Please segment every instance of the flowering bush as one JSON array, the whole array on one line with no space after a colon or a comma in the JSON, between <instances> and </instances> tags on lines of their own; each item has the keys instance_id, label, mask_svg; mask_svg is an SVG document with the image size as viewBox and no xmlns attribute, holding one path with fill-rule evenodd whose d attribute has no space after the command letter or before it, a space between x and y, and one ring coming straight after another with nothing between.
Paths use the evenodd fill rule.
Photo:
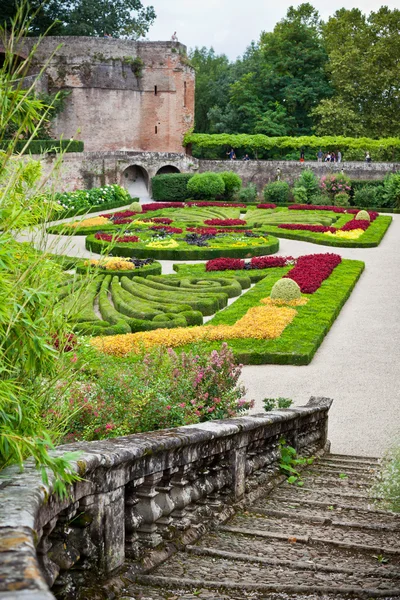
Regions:
<instances>
[{"instance_id":1,"label":"flowering bush","mask_svg":"<svg viewBox=\"0 0 400 600\"><path fill-rule=\"evenodd\" d=\"M112 241L120 243L135 243L140 242L140 239L136 236L132 235L114 236L110 234L99 232L98 231L95 235L95 239L108 242L112 242Z\"/></svg>"},{"instance_id":2,"label":"flowering bush","mask_svg":"<svg viewBox=\"0 0 400 600\"><path fill-rule=\"evenodd\" d=\"M176 354L173 350L158 349L142 354L136 362L107 359L102 355L95 383L83 381L65 389L64 393L57 395L67 404L71 417L65 441L102 439L146 431L236 416L251 407L254 403L244 399L245 388L237 383L241 374L241 365L236 365L232 351L223 343L221 349L210 353L202 352Z\"/></svg>"},{"instance_id":3,"label":"flowering bush","mask_svg":"<svg viewBox=\"0 0 400 600\"><path fill-rule=\"evenodd\" d=\"M134 270L135 266L132 261L124 258L116 257L110 257L103 259L99 260L95 259L91 259L84 262L85 266L94 266L99 267L103 269L113 271Z\"/></svg>"},{"instance_id":4,"label":"flowering bush","mask_svg":"<svg viewBox=\"0 0 400 600\"><path fill-rule=\"evenodd\" d=\"M183 229L175 227L171 227L167 225L155 225L150 227L151 230L159 230L169 234L179 234L183 232Z\"/></svg>"},{"instance_id":5,"label":"flowering bush","mask_svg":"<svg viewBox=\"0 0 400 600\"><path fill-rule=\"evenodd\" d=\"M251 268L254 269L261 269L278 267L282 267L286 266L290 264L294 264L295 260L293 257L289 256L290 257L272 256L268 256L264 257L253 257L250 262Z\"/></svg>"},{"instance_id":6,"label":"flowering bush","mask_svg":"<svg viewBox=\"0 0 400 600\"><path fill-rule=\"evenodd\" d=\"M328 231L335 232L336 230L335 228L326 226L318 225L295 224L280 224L276 226L281 229L296 230L302 230L311 231L317 233L324 233Z\"/></svg>"},{"instance_id":7,"label":"flowering bush","mask_svg":"<svg viewBox=\"0 0 400 600\"><path fill-rule=\"evenodd\" d=\"M206 263L206 271L214 271L235 270L240 270L244 269L245 261L241 259L227 258L218 258L210 260Z\"/></svg>"},{"instance_id":8,"label":"flowering bush","mask_svg":"<svg viewBox=\"0 0 400 600\"><path fill-rule=\"evenodd\" d=\"M264 203L257 205L257 208L260 209L274 209L278 206L276 204L272 203Z\"/></svg>"},{"instance_id":9,"label":"flowering bush","mask_svg":"<svg viewBox=\"0 0 400 600\"><path fill-rule=\"evenodd\" d=\"M341 256L330 253L320 254L302 256L297 259L296 266L283 277L292 279L299 285L301 292L310 294L315 292L320 287L324 280L328 278L334 269L341 261Z\"/></svg>"},{"instance_id":10,"label":"flowering bush","mask_svg":"<svg viewBox=\"0 0 400 600\"><path fill-rule=\"evenodd\" d=\"M239 219L209 219L204 221L205 225L218 226L239 226L246 225L246 221Z\"/></svg>"},{"instance_id":11,"label":"flowering bush","mask_svg":"<svg viewBox=\"0 0 400 600\"><path fill-rule=\"evenodd\" d=\"M349 177L343 173L333 174L325 175L321 178L320 183L320 187L323 192L329 194L333 198L337 194L341 192L349 193L351 189L351 182Z\"/></svg>"},{"instance_id":12,"label":"flowering bush","mask_svg":"<svg viewBox=\"0 0 400 600\"><path fill-rule=\"evenodd\" d=\"M111 185L106 185L100 188L93 188L89 190L78 190L71 192L66 192L57 194L56 197L57 202L66 210L79 210L88 209L94 206L116 202L121 203L126 201L126 205L131 202L131 198L128 192L123 188L115 184Z\"/></svg>"}]
</instances>

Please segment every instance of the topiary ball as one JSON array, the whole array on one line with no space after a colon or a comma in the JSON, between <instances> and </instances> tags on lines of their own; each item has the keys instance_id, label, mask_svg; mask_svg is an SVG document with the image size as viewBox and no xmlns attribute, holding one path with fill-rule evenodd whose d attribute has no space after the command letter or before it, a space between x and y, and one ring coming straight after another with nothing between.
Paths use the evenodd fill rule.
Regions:
<instances>
[{"instance_id":1,"label":"topiary ball","mask_svg":"<svg viewBox=\"0 0 400 600\"><path fill-rule=\"evenodd\" d=\"M142 212L142 207L139 202L134 202L129 206L129 210L140 213Z\"/></svg>"},{"instance_id":2,"label":"topiary ball","mask_svg":"<svg viewBox=\"0 0 400 600\"><path fill-rule=\"evenodd\" d=\"M363 220L370 221L370 216L368 212L364 210L360 210L357 214L356 213L355 220Z\"/></svg>"},{"instance_id":3,"label":"topiary ball","mask_svg":"<svg viewBox=\"0 0 400 600\"><path fill-rule=\"evenodd\" d=\"M270 294L270 298L274 300L281 300L288 301L295 300L301 298L301 292L300 288L297 283L293 280L289 278L282 278L276 282L273 286Z\"/></svg>"}]
</instances>

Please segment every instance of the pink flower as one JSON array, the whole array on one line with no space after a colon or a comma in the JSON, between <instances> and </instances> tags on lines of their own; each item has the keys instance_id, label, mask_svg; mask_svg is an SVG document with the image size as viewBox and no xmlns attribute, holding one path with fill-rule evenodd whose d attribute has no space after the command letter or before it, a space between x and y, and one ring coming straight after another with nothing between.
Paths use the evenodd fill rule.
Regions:
<instances>
[{"instance_id":1,"label":"pink flower","mask_svg":"<svg viewBox=\"0 0 400 600\"><path fill-rule=\"evenodd\" d=\"M105 427L106 430L111 430L115 428L115 425L111 423L107 423Z\"/></svg>"},{"instance_id":2,"label":"pink flower","mask_svg":"<svg viewBox=\"0 0 400 600\"><path fill-rule=\"evenodd\" d=\"M187 405L183 402L178 405L182 408L185 408L186 406Z\"/></svg>"},{"instance_id":3,"label":"pink flower","mask_svg":"<svg viewBox=\"0 0 400 600\"><path fill-rule=\"evenodd\" d=\"M77 355L78 354L74 353L70 360L71 360L72 363L76 363L78 359Z\"/></svg>"},{"instance_id":4,"label":"pink flower","mask_svg":"<svg viewBox=\"0 0 400 600\"><path fill-rule=\"evenodd\" d=\"M167 410L171 410L172 406L171 408L171 405L167 405L166 408Z\"/></svg>"}]
</instances>

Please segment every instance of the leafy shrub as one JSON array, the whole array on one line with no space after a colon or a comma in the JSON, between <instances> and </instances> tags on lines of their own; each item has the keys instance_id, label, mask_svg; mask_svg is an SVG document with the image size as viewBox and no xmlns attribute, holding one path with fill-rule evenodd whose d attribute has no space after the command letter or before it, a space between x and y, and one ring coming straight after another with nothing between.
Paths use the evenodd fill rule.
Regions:
<instances>
[{"instance_id":1,"label":"leafy shrub","mask_svg":"<svg viewBox=\"0 0 400 600\"><path fill-rule=\"evenodd\" d=\"M142 212L142 207L140 203L138 202L133 202L128 208L128 210L132 211L136 213L138 213Z\"/></svg>"},{"instance_id":2,"label":"leafy shrub","mask_svg":"<svg viewBox=\"0 0 400 600\"><path fill-rule=\"evenodd\" d=\"M233 198L234 194L239 191L242 185L242 181L240 177L235 173L231 171L220 172L219 174L222 179L224 183L225 188L224 197L229 200Z\"/></svg>"},{"instance_id":3,"label":"leafy shrub","mask_svg":"<svg viewBox=\"0 0 400 600\"><path fill-rule=\"evenodd\" d=\"M290 190L288 182L279 181L268 183L264 188L263 191L264 198L266 202L270 202L278 204L288 203L289 199Z\"/></svg>"},{"instance_id":4,"label":"leafy shrub","mask_svg":"<svg viewBox=\"0 0 400 600\"><path fill-rule=\"evenodd\" d=\"M350 199L349 195L345 192L340 192L335 195L334 200L334 205L337 206L342 207L346 207L350 205L349 200Z\"/></svg>"},{"instance_id":5,"label":"leafy shrub","mask_svg":"<svg viewBox=\"0 0 400 600\"><path fill-rule=\"evenodd\" d=\"M301 174L294 186L293 194L297 202L311 204L311 198L317 194L319 190L319 182L318 178L311 169L305 169ZM299 189L303 190L299 193ZM303 199L304 195L305 193L305 199Z\"/></svg>"},{"instance_id":6,"label":"leafy shrub","mask_svg":"<svg viewBox=\"0 0 400 600\"><path fill-rule=\"evenodd\" d=\"M246 186L248 187L244 187L237 193L237 198L239 202L249 203L256 202L257 200L257 188L255 184L251 183L250 183Z\"/></svg>"},{"instance_id":7,"label":"leafy shrub","mask_svg":"<svg viewBox=\"0 0 400 600\"><path fill-rule=\"evenodd\" d=\"M383 196L387 207L395 207L400 208L400 173L390 174L385 180L384 185L384 192Z\"/></svg>"},{"instance_id":8,"label":"leafy shrub","mask_svg":"<svg viewBox=\"0 0 400 600\"><path fill-rule=\"evenodd\" d=\"M328 206L331 204L331 200L329 196L326 194L321 193L317 193L310 198L311 202L312 205L317 206Z\"/></svg>"},{"instance_id":9,"label":"leafy shrub","mask_svg":"<svg viewBox=\"0 0 400 600\"><path fill-rule=\"evenodd\" d=\"M381 204L380 191L383 190L383 186L381 186L381 190L374 186L367 185L363 187L356 190L353 197L353 204L358 207L373 208L377 207Z\"/></svg>"},{"instance_id":10,"label":"leafy shrub","mask_svg":"<svg viewBox=\"0 0 400 600\"><path fill-rule=\"evenodd\" d=\"M323 193L329 194L331 199L341 192L349 193L351 189L351 182L349 177L342 173L337 174L333 174L327 175L322 177L320 181L320 187Z\"/></svg>"},{"instance_id":11,"label":"leafy shrub","mask_svg":"<svg viewBox=\"0 0 400 600\"><path fill-rule=\"evenodd\" d=\"M269 412L275 410L275 409L288 408L293 404L293 400L288 398L278 397L280 398L264 398L263 401L262 400L265 412Z\"/></svg>"},{"instance_id":12,"label":"leafy shrub","mask_svg":"<svg viewBox=\"0 0 400 600\"><path fill-rule=\"evenodd\" d=\"M188 182L187 189L191 196L195 198L213 198L224 195L225 189L225 185L221 175L216 173L208 172L194 175Z\"/></svg>"},{"instance_id":13,"label":"leafy shrub","mask_svg":"<svg viewBox=\"0 0 400 600\"><path fill-rule=\"evenodd\" d=\"M191 196L189 192L188 194L187 187L188 182L193 176L192 174L182 173L173 173L171 174L156 175L156 176L152 178L152 196L154 200L161 201L183 201Z\"/></svg>"},{"instance_id":14,"label":"leafy shrub","mask_svg":"<svg viewBox=\"0 0 400 600\"><path fill-rule=\"evenodd\" d=\"M56 194L56 199L60 206L66 210L78 211L92 208L94 206L100 206L106 204L120 204L124 203L129 204L131 200L129 193L123 188L115 184L113 185L108 185L98 188L93 188L89 190L78 190L71 192L67 192Z\"/></svg>"},{"instance_id":15,"label":"leafy shrub","mask_svg":"<svg viewBox=\"0 0 400 600\"><path fill-rule=\"evenodd\" d=\"M355 221L356 220L370 221L370 216L368 212L364 210L360 210L355 217Z\"/></svg>"},{"instance_id":16,"label":"leafy shrub","mask_svg":"<svg viewBox=\"0 0 400 600\"><path fill-rule=\"evenodd\" d=\"M285 278L277 281L272 287L270 295L271 299L289 301L301 298L301 293L299 285L291 279Z\"/></svg>"}]
</instances>

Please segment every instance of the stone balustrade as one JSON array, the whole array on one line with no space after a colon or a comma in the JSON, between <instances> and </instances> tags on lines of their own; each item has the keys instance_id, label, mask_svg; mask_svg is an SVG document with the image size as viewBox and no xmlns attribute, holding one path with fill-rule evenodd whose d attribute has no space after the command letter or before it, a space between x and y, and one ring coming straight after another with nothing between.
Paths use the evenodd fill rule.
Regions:
<instances>
[{"instance_id":1,"label":"stone balustrade","mask_svg":"<svg viewBox=\"0 0 400 600\"><path fill-rule=\"evenodd\" d=\"M52 493L51 485L44 485L33 464L27 463L23 474L14 466L2 471L0 481L0 600L51 600L56 595L63 598L74 598L76 589L83 585L88 576L105 578L122 567L127 559L141 559L152 549L157 549L191 529L202 526L213 514L248 498L279 473L279 442L282 438L302 455L318 454L326 450L328 413L332 400L312 397L306 406L267 413L88 443L84 442L60 446L55 452L80 451L79 459L73 464L82 479L72 486L67 498L61 498Z\"/></svg>"}]
</instances>

